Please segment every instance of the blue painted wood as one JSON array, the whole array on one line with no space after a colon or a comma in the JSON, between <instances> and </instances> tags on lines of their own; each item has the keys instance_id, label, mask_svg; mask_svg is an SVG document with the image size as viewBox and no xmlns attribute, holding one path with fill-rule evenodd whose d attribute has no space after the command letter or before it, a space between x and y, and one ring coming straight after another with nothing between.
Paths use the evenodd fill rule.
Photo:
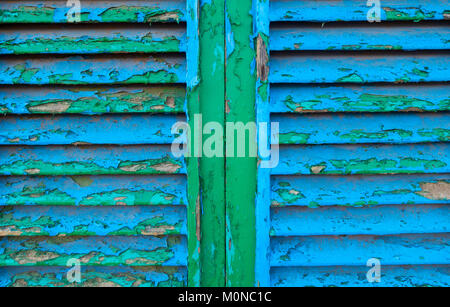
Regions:
<instances>
[{"instance_id":1,"label":"blue painted wood","mask_svg":"<svg viewBox=\"0 0 450 307\"><path fill-rule=\"evenodd\" d=\"M418 173L450 173L450 144L446 143L425 143L425 144L383 145L343 145L303 146L280 146L280 161L276 168L272 170L272 174L277 175L302 174L373 174Z\"/></svg>"},{"instance_id":2,"label":"blue painted wood","mask_svg":"<svg viewBox=\"0 0 450 307\"><path fill-rule=\"evenodd\" d=\"M117 174L124 175L168 173L187 173L182 158L175 158L171 153L169 145L164 145L115 146L105 145L107 146L36 146L31 147L9 146L0 147L0 175L88 175Z\"/></svg>"},{"instance_id":3,"label":"blue painted wood","mask_svg":"<svg viewBox=\"0 0 450 307\"><path fill-rule=\"evenodd\" d=\"M331 0L319 1L272 0L270 3L270 21L307 21L320 22L343 21L367 21L367 14L369 10L373 5L367 7L367 1L342 0L338 1ZM449 5L447 0L417 0L412 3L408 0L380 0L381 12L381 21L399 21L406 20L410 21L433 20L443 20L448 19L448 13Z\"/></svg>"},{"instance_id":4,"label":"blue painted wood","mask_svg":"<svg viewBox=\"0 0 450 307\"><path fill-rule=\"evenodd\" d=\"M285 54L272 54L270 63L271 73L268 79L274 83L355 83L380 82L395 82L399 83L418 82L426 82L447 81L450 73L450 58L446 53L438 54L390 54L386 53L366 54L352 53L336 54L309 54L287 53Z\"/></svg>"},{"instance_id":5,"label":"blue painted wood","mask_svg":"<svg viewBox=\"0 0 450 307\"><path fill-rule=\"evenodd\" d=\"M450 140L450 123L448 114L444 113L406 113L396 114L392 113L370 114L353 114L344 113L340 114L326 114L296 115L275 115L271 117L272 122L280 122L280 144L334 144L357 143L394 143L445 142Z\"/></svg>"},{"instance_id":6,"label":"blue painted wood","mask_svg":"<svg viewBox=\"0 0 450 307\"><path fill-rule=\"evenodd\" d=\"M421 84L405 85L401 84L395 85L390 84L366 85L352 85L330 86L326 85L276 84L272 84L270 94L271 112L277 113L288 112L296 112L300 113L311 112L383 112L406 111L450 111L450 87L446 84L421 83Z\"/></svg>"},{"instance_id":7,"label":"blue painted wood","mask_svg":"<svg viewBox=\"0 0 450 307\"><path fill-rule=\"evenodd\" d=\"M181 0L172 0L168 1L150 0L145 2L137 0L126 1L116 0L109 1L107 0L94 1L90 0L83 0L80 13L82 22L98 23L121 22L141 23L160 22L186 21L186 10L185 1ZM51 0L47 0L43 3L28 0L20 1L3 1L0 11L0 23L68 23L67 15L71 7L60 1ZM23 8L32 8L27 10ZM29 15L35 16L34 18Z\"/></svg>"},{"instance_id":8,"label":"blue painted wood","mask_svg":"<svg viewBox=\"0 0 450 307\"><path fill-rule=\"evenodd\" d=\"M371 283L367 281L366 274L370 268L364 265L343 267L344 266L328 267L276 267L271 269L271 286L280 287L287 287L291 286L300 287L365 287L448 287L450 284L450 265L425 265L403 266L385 266L382 262L381 279L380 283L375 282Z\"/></svg>"},{"instance_id":9,"label":"blue painted wood","mask_svg":"<svg viewBox=\"0 0 450 307\"><path fill-rule=\"evenodd\" d=\"M450 236L447 232L442 234L409 234L390 236L326 236L304 237L274 237L271 241L272 256L271 254L271 266L335 266L364 265L371 258L378 258L386 265L408 265L431 264L447 264L450 260Z\"/></svg>"},{"instance_id":10,"label":"blue painted wood","mask_svg":"<svg viewBox=\"0 0 450 307\"><path fill-rule=\"evenodd\" d=\"M0 177L0 206L21 205L38 205L43 206L48 205L55 206L59 205L68 206L126 206L173 205L187 205L186 177L182 176L167 176L163 175L155 176L131 176L127 175L115 176L75 176L67 177L63 176L15 177Z\"/></svg>"},{"instance_id":11,"label":"blue painted wood","mask_svg":"<svg viewBox=\"0 0 450 307\"><path fill-rule=\"evenodd\" d=\"M320 24L309 26L297 26L288 24L287 26L274 26L271 30L270 43L272 51L295 50L431 50L448 49L450 46L450 28L443 25L431 26L424 25L416 26L409 26L383 25L379 26L367 25L361 25L349 27L348 25L329 25L321 26Z\"/></svg>"},{"instance_id":12,"label":"blue painted wood","mask_svg":"<svg viewBox=\"0 0 450 307\"><path fill-rule=\"evenodd\" d=\"M43 116L8 116L0 122L0 145L53 145L81 143L98 144L171 144L175 137L171 132L171 128L177 121L184 121L184 116L160 115L143 115L138 115L81 116L77 115L71 116L59 116L55 117L42 115Z\"/></svg>"},{"instance_id":13,"label":"blue painted wood","mask_svg":"<svg viewBox=\"0 0 450 307\"><path fill-rule=\"evenodd\" d=\"M93 266L81 268L81 284L74 284L67 281L68 267L64 266L60 267L48 267L36 266L34 267L5 267L0 270L0 287L67 287L65 286L80 287L86 286L93 287L114 287L118 286L125 287L142 287L165 286L187 286L187 271L185 267L143 267Z\"/></svg>"},{"instance_id":14,"label":"blue painted wood","mask_svg":"<svg viewBox=\"0 0 450 307\"><path fill-rule=\"evenodd\" d=\"M272 176L272 206L332 206L336 205L357 207L377 205L406 204L450 204L449 188L450 184L450 177L447 173L443 175L380 175L364 176L360 175L348 176Z\"/></svg>"},{"instance_id":15,"label":"blue painted wood","mask_svg":"<svg viewBox=\"0 0 450 307\"><path fill-rule=\"evenodd\" d=\"M450 219L450 206L447 204L443 205L401 205L379 206L359 208L351 207L334 206L314 208L300 207L295 207L273 208L271 212L271 236L306 236L329 235L384 235L418 233L422 234L431 233L444 233L449 232L450 228L448 222Z\"/></svg>"},{"instance_id":16,"label":"blue painted wood","mask_svg":"<svg viewBox=\"0 0 450 307\"><path fill-rule=\"evenodd\" d=\"M160 237L152 236L118 236L94 237L38 237L34 238L14 237L4 237L0 239L0 265L5 266L64 266L70 258L79 259L82 265L125 266L146 266L153 265L186 266L187 252L186 239L182 236L164 236Z\"/></svg>"},{"instance_id":17,"label":"blue painted wood","mask_svg":"<svg viewBox=\"0 0 450 307\"><path fill-rule=\"evenodd\" d=\"M132 207L118 206L113 208L109 207L99 207L95 206L82 208L57 206L46 206L42 207L32 206L22 206L18 207L4 207L0 209L0 235L5 236L75 236L79 235L90 236L108 236L127 235L136 236L141 235L145 236L154 235L186 235L186 210L183 206L163 207L136 206Z\"/></svg>"},{"instance_id":18,"label":"blue painted wood","mask_svg":"<svg viewBox=\"0 0 450 307\"><path fill-rule=\"evenodd\" d=\"M0 35L0 54L87 54L110 53L138 53L161 52L182 52L186 51L186 37L185 28L181 25L177 27L158 26L150 28L146 26L135 27L125 26L118 27L114 26L87 28L81 30L76 27L61 29L61 27L41 27L37 26L33 30L28 26L4 30Z\"/></svg>"},{"instance_id":19,"label":"blue painted wood","mask_svg":"<svg viewBox=\"0 0 450 307\"><path fill-rule=\"evenodd\" d=\"M125 59L116 56L98 57L80 56L64 57L16 58L0 59L0 84L120 84L140 84L163 83L184 83L186 78L185 61L184 57L177 55L158 57L147 55L149 56L129 56Z\"/></svg>"}]
</instances>

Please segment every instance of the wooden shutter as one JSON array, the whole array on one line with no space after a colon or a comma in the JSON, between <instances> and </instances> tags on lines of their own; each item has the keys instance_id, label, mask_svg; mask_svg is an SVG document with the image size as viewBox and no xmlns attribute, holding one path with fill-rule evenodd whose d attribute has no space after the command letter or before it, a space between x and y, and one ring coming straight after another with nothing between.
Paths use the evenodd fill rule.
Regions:
<instances>
[{"instance_id":1,"label":"wooden shutter","mask_svg":"<svg viewBox=\"0 0 450 307\"><path fill-rule=\"evenodd\" d=\"M68 259L75 258L81 262L82 285L157 286L183 286L188 284L188 231L193 228L188 227L187 213L195 210L196 189L187 194L189 184L195 186L195 176L188 178L185 160L172 156L170 145L174 138L170 128L176 121L186 121L186 101L192 98L186 94L197 74L196 32L197 10L195 1L113 1L81 1L81 23L68 23L66 1L3 1L0 5L0 19L2 30L0 36L0 176L0 267L0 286L61 286L69 284L66 277ZM195 264L191 263L191 272L195 276ZM193 34L188 44L187 31ZM195 234L194 241L191 256L195 254Z\"/></svg>"},{"instance_id":2,"label":"wooden shutter","mask_svg":"<svg viewBox=\"0 0 450 307\"><path fill-rule=\"evenodd\" d=\"M258 169L256 276L257 285L265 286L416 286L421 285L444 286L450 284L449 257L450 148L449 143L450 76L448 10L448 1L381 1L381 23L370 24L366 19L368 8L365 1L302 1L273 0L257 2L257 34L261 39L258 47L259 69L257 112L259 121L280 122L280 163L275 169ZM382 283L368 283L366 261L377 257L381 262ZM267 81L263 72L269 70Z\"/></svg>"}]
</instances>

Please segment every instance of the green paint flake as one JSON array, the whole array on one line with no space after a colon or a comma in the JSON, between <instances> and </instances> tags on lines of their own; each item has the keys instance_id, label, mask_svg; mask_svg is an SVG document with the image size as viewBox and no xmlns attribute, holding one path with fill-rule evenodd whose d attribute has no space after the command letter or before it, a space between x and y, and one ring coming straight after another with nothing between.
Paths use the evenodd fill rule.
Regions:
<instances>
[{"instance_id":1,"label":"green paint flake","mask_svg":"<svg viewBox=\"0 0 450 307\"><path fill-rule=\"evenodd\" d=\"M354 83L362 83L364 82L363 78L358 75L359 74L353 73L352 74L342 77L336 80L336 82L341 83L347 83L345 82Z\"/></svg>"},{"instance_id":2,"label":"green paint flake","mask_svg":"<svg viewBox=\"0 0 450 307\"><path fill-rule=\"evenodd\" d=\"M68 194L57 189L49 190L42 186L40 187L25 187L22 191L18 191L4 196L7 205L22 205L26 204L29 205L33 204L50 205L61 205L72 204L76 202L76 200Z\"/></svg>"},{"instance_id":3,"label":"green paint flake","mask_svg":"<svg viewBox=\"0 0 450 307\"><path fill-rule=\"evenodd\" d=\"M22 64L19 64L13 67L15 70L20 72L20 76L16 77L13 79L13 83L16 84L30 83L31 79L39 72L39 69L35 69L31 68L31 69L26 68L26 66Z\"/></svg>"},{"instance_id":4,"label":"green paint flake","mask_svg":"<svg viewBox=\"0 0 450 307\"><path fill-rule=\"evenodd\" d=\"M154 22L170 22L174 21L178 22L183 15L181 11L177 10L171 11L164 10L157 7L133 6L122 5L122 6L115 7L108 9L102 13L100 15L103 22L139 22L142 18L145 23Z\"/></svg>"},{"instance_id":5,"label":"green paint flake","mask_svg":"<svg viewBox=\"0 0 450 307\"><path fill-rule=\"evenodd\" d=\"M290 132L288 133L280 133L279 136L279 140L280 144L306 144L310 138L310 134L302 133Z\"/></svg>"},{"instance_id":6,"label":"green paint flake","mask_svg":"<svg viewBox=\"0 0 450 307\"><path fill-rule=\"evenodd\" d=\"M123 189L120 189L109 192L98 193L92 194L87 196L81 200L80 205L87 206L95 206L100 205L104 206L115 205L125 205L129 206L134 205L150 205L154 204L163 205L175 205L179 204L180 200L175 197L177 196L158 190L152 191L146 190L142 190L134 191Z\"/></svg>"},{"instance_id":7,"label":"green paint flake","mask_svg":"<svg viewBox=\"0 0 450 307\"><path fill-rule=\"evenodd\" d=\"M346 139L355 142L361 139L387 139L391 137L396 135L402 138L407 138L413 136L413 132L401 129L397 129L387 130L380 132L365 132L361 129L354 129L350 133L340 134L337 130L335 134L338 135L342 139Z\"/></svg>"},{"instance_id":8,"label":"green paint flake","mask_svg":"<svg viewBox=\"0 0 450 307\"><path fill-rule=\"evenodd\" d=\"M174 73L170 73L166 71L162 70L154 72L152 70L151 72L147 72L141 75L136 75L129 78L123 82L119 82L121 83L128 84L140 84L163 83L176 83L178 80L178 76Z\"/></svg>"},{"instance_id":9,"label":"green paint flake","mask_svg":"<svg viewBox=\"0 0 450 307\"><path fill-rule=\"evenodd\" d=\"M3 23L50 23L54 21L54 14L55 8L48 7L44 6L43 7L33 6L21 6L16 9L11 10L1 9L0 12L0 22Z\"/></svg>"},{"instance_id":10,"label":"green paint flake","mask_svg":"<svg viewBox=\"0 0 450 307\"><path fill-rule=\"evenodd\" d=\"M386 16L386 20L389 21L411 21L411 20L416 22L421 21L425 19L433 19L435 16L436 12L434 12L424 13L421 9L417 8L408 8L408 11L415 9L414 13L407 12L403 12L399 10L387 7L383 7L384 12L385 10Z\"/></svg>"},{"instance_id":11,"label":"green paint flake","mask_svg":"<svg viewBox=\"0 0 450 307\"><path fill-rule=\"evenodd\" d=\"M276 192L281 198L284 202L290 203L294 203L296 201L300 199L306 198L301 192L294 189L280 189L276 190Z\"/></svg>"},{"instance_id":12,"label":"green paint flake","mask_svg":"<svg viewBox=\"0 0 450 307\"><path fill-rule=\"evenodd\" d=\"M436 128L429 131L430 130L420 129L418 132L419 135L423 137L432 138L436 138L440 141L446 142L450 140L450 129L438 128Z\"/></svg>"}]
</instances>

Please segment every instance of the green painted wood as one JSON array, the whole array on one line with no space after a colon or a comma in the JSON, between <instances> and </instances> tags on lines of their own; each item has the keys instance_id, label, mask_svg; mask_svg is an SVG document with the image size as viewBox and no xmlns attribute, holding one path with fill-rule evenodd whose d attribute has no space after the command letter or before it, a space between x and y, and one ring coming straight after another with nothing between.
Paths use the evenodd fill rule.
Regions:
<instances>
[{"instance_id":1,"label":"green painted wood","mask_svg":"<svg viewBox=\"0 0 450 307\"><path fill-rule=\"evenodd\" d=\"M22 26L4 30L0 35L0 54L76 54L137 53L177 52L186 51L185 31L184 26L180 25L176 27L152 27L142 26L136 27L124 26L120 27L114 26L82 28L77 27L63 28L59 26L55 27L46 27L37 26L32 29L28 26Z\"/></svg>"},{"instance_id":2,"label":"green painted wood","mask_svg":"<svg viewBox=\"0 0 450 307\"><path fill-rule=\"evenodd\" d=\"M57 267L34 267L9 267L0 269L0 286L3 287L182 287L187 285L187 270L183 267L165 267L152 266L128 267L110 266L112 267L99 266L83 267L81 277L81 283L70 283L67 279L67 267L63 266Z\"/></svg>"},{"instance_id":3,"label":"green painted wood","mask_svg":"<svg viewBox=\"0 0 450 307\"><path fill-rule=\"evenodd\" d=\"M225 179L224 158L219 156L211 157L203 155L200 159L201 209L201 232L202 240L201 249L202 275L201 286L225 286ZM224 126L225 71L225 48L224 1L213 0L209 2L201 2L199 31L200 41L200 81L199 85L200 105L200 112L203 121L201 128L210 122L216 122ZM223 153L223 143L219 134L219 142L214 145ZM214 137L216 132L211 132L210 136L206 133L203 137L203 144L207 142L208 137Z\"/></svg>"},{"instance_id":4,"label":"green painted wood","mask_svg":"<svg viewBox=\"0 0 450 307\"><path fill-rule=\"evenodd\" d=\"M152 0L148 1L131 0L126 2L119 0L108 1L104 0L83 0L81 7L81 22L86 23L141 23L164 22L177 22L186 20L185 16L186 9L184 0L156 1ZM0 23L68 23L67 15L70 9L64 1L46 0L43 4L36 1L24 0L24 1L10 0L3 1L0 10Z\"/></svg>"},{"instance_id":5,"label":"green painted wood","mask_svg":"<svg viewBox=\"0 0 450 307\"><path fill-rule=\"evenodd\" d=\"M0 114L93 114L116 113L181 113L184 109L186 91L184 86L176 85L155 85L141 86L124 86L120 87L102 86L78 86L74 87L70 86L5 86L0 89Z\"/></svg>"},{"instance_id":6,"label":"green painted wood","mask_svg":"<svg viewBox=\"0 0 450 307\"><path fill-rule=\"evenodd\" d=\"M227 152L226 167L226 248L227 286L250 286L254 285L255 237L255 209L256 177L256 157L250 157L248 152L245 157L237 157L235 153ZM231 0L226 2L227 45L226 66L226 121L233 123L241 122L245 124L256 122L255 107L255 95L256 75L255 64L256 58L255 45L251 38L253 34L253 17L251 13L253 4L251 0ZM236 152L238 144L236 134L233 143L233 147ZM250 142L257 141L248 137L245 145L248 149ZM231 142L230 135L227 135L227 142Z\"/></svg>"}]
</instances>

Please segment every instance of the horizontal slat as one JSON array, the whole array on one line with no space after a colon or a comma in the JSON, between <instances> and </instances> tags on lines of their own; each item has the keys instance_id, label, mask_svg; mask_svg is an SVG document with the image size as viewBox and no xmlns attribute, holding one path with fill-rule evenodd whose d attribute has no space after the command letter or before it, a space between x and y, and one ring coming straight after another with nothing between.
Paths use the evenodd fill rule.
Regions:
<instances>
[{"instance_id":1,"label":"horizontal slat","mask_svg":"<svg viewBox=\"0 0 450 307\"><path fill-rule=\"evenodd\" d=\"M185 266L187 262L187 249L186 238L182 236L157 237L143 236L134 237L128 236L110 236L106 237L36 237L32 238L10 237L3 237L0 241L0 266L66 266L69 259L79 259L82 265L92 265L115 266L123 265L130 266L147 266L152 265Z\"/></svg>"},{"instance_id":2,"label":"horizontal slat","mask_svg":"<svg viewBox=\"0 0 450 307\"><path fill-rule=\"evenodd\" d=\"M450 58L447 53L426 55L418 54L392 53L376 54L361 54L357 53L351 54L307 54L290 53L272 55L270 62L270 70L269 81L276 83L354 83L379 82L395 82L399 83L416 82L448 81L450 73Z\"/></svg>"},{"instance_id":3,"label":"horizontal slat","mask_svg":"<svg viewBox=\"0 0 450 307\"><path fill-rule=\"evenodd\" d=\"M338 266L334 267L277 267L271 269L271 285L278 287L446 287L450 286L450 265L425 265L403 266L385 266L381 261L381 281L371 283L367 281L366 275L370 268L364 265L361 266L347 267Z\"/></svg>"},{"instance_id":4,"label":"horizontal slat","mask_svg":"<svg viewBox=\"0 0 450 307\"><path fill-rule=\"evenodd\" d=\"M398 26L392 25L388 26L384 25L379 27L365 25L341 26L327 26L315 25L310 27L290 25L271 28L270 43L270 49L279 51L286 50L418 50L449 49L450 45L450 28L447 26Z\"/></svg>"},{"instance_id":5,"label":"horizontal slat","mask_svg":"<svg viewBox=\"0 0 450 307\"><path fill-rule=\"evenodd\" d=\"M450 126L449 115L445 113L426 113L428 114L414 113L391 114L384 113L382 114L334 114L330 115L326 114L296 115L276 115L272 116L272 122L280 122L280 144L331 144L354 143L406 143L429 142L445 142L450 140Z\"/></svg>"},{"instance_id":6,"label":"horizontal slat","mask_svg":"<svg viewBox=\"0 0 450 307\"><path fill-rule=\"evenodd\" d=\"M185 121L184 116L164 115L148 115L140 114L138 115L116 115L94 116L72 115L74 116L59 116L55 117L47 115L37 116L10 116L3 118L0 122L0 145L59 145L87 143L90 144L119 144L123 145L132 144L170 144L174 140L175 136L171 134L171 128L177 121Z\"/></svg>"},{"instance_id":7,"label":"horizontal slat","mask_svg":"<svg viewBox=\"0 0 450 307\"><path fill-rule=\"evenodd\" d=\"M450 234L444 233L442 234L423 234L388 236L326 236L304 237L275 237L271 239L271 266L308 266L363 265L371 258L379 258L384 265L408 265L431 264L450 264Z\"/></svg>"},{"instance_id":8,"label":"horizontal slat","mask_svg":"<svg viewBox=\"0 0 450 307\"><path fill-rule=\"evenodd\" d=\"M450 203L450 175L397 175L393 176L381 175L363 176L359 175L351 176L272 176L272 206L284 206L291 205L316 207L317 206L331 206L335 205L350 206L357 206L403 204L435 204Z\"/></svg>"},{"instance_id":9,"label":"horizontal slat","mask_svg":"<svg viewBox=\"0 0 450 307\"><path fill-rule=\"evenodd\" d=\"M81 7L81 21L97 23L100 22L108 23L115 22L129 22L138 23L163 22L184 21L186 13L185 1L179 0L169 0L159 1L155 0L145 1L138 1L134 0L128 1L83 0ZM53 0L41 2L26 0L24 1L2 1L0 8L0 23L67 23L67 15L71 7L67 5L67 1L62 0L58 1Z\"/></svg>"},{"instance_id":10,"label":"horizontal slat","mask_svg":"<svg viewBox=\"0 0 450 307\"><path fill-rule=\"evenodd\" d=\"M298 207L272 208L271 221L271 236L303 236L326 235L383 235L417 233L441 233L450 232L450 227L448 223L450 220L450 204L445 205L402 205L367 207L368 208L352 208L333 206L316 208Z\"/></svg>"},{"instance_id":11,"label":"horizontal slat","mask_svg":"<svg viewBox=\"0 0 450 307\"><path fill-rule=\"evenodd\" d=\"M278 0L272 0L270 3L270 13L269 18L273 21L306 21L319 22L342 21L367 21L367 15L370 9L374 4L367 6L367 1L343 0L339 1L329 0L314 1ZM427 20L444 20L450 18L450 7L447 0L417 0L413 2L409 0L380 0L381 12L381 21L401 21L410 20L414 21Z\"/></svg>"},{"instance_id":12,"label":"horizontal slat","mask_svg":"<svg viewBox=\"0 0 450 307\"><path fill-rule=\"evenodd\" d=\"M61 177L0 177L0 205L38 205L42 206L51 205L78 206L112 206L183 205L187 204L186 187L186 176L128 176L83 176Z\"/></svg>"},{"instance_id":13,"label":"horizontal slat","mask_svg":"<svg viewBox=\"0 0 450 307\"><path fill-rule=\"evenodd\" d=\"M84 207L78 208L74 207L52 206L40 207L32 206L0 207L0 236L115 236L119 235L128 236L142 235L147 236L151 235L155 236L160 235L186 234L186 209L180 206L168 207L150 207L146 206L130 207L121 206L112 208L102 207Z\"/></svg>"},{"instance_id":14,"label":"horizontal slat","mask_svg":"<svg viewBox=\"0 0 450 307\"><path fill-rule=\"evenodd\" d=\"M276 168L272 170L272 174L288 175L289 174L383 174L406 173L450 173L450 143L437 143L435 144L395 145L328 145L318 146L314 145L310 146L280 146L280 161Z\"/></svg>"},{"instance_id":15,"label":"horizontal slat","mask_svg":"<svg viewBox=\"0 0 450 307\"><path fill-rule=\"evenodd\" d=\"M70 283L67 279L67 274L70 268L66 266L63 267L8 267L0 269L0 287L65 287L69 286L82 287L165 287L169 286L176 287L187 286L187 270L183 267L104 267L99 266L81 267L81 283Z\"/></svg>"},{"instance_id":16,"label":"horizontal slat","mask_svg":"<svg viewBox=\"0 0 450 307\"><path fill-rule=\"evenodd\" d=\"M116 27L86 28L72 28L60 29L62 28L34 27L31 31L29 27L25 28L21 28L5 29L0 35L0 54L85 54L108 53L128 53L173 52L186 51L186 44L185 30L181 27L176 28L172 27L158 27L154 28L142 27L137 28L133 27L124 27L120 28Z\"/></svg>"},{"instance_id":17,"label":"horizontal slat","mask_svg":"<svg viewBox=\"0 0 450 307\"><path fill-rule=\"evenodd\" d=\"M185 169L183 159L173 157L170 152L170 146L151 146L142 145L138 146L104 146L100 147L94 146L37 146L29 147L7 146L0 147L0 175L98 175L102 174L117 175L129 174L128 175L185 173Z\"/></svg>"},{"instance_id":18,"label":"horizontal slat","mask_svg":"<svg viewBox=\"0 0 450 307\"><path fill-rule=\"evenodd\" d=\"M0 113L9 114L50 114L73 113L93 114L108 113L179 113L183 112L186 93L184 86L168 85L166 86L156 86L136 87L132 86L118 87L46 87L24 86L9 86L0 88Z\"/></svg>"},{"instance_id":19,"label":"horizontal slat","mask_svg":"<svg viewBox=\"0 0 450 307\"><path fill-rule=\"evenodd\" d=\"M131 56L129 55L125 57L111 56L101 56L91 57L87 56L59 57L55 58L49 57L40 57L26 58L16 57L4 58L0 60L0 84L37 84L41 85L50 84L68 84L72 85L87 84L142 84L165 83L184 83L186 78L185 61L184 56L172 55L166 55L163 57L149 56Z\"/></svg>"},{"instance_id":20,"label":"horizontal slat","mask_svg":"<svg viewBox=\"0 0 450 307\"><path fill-rule=\"evenodd\" d=\"M381 112L404 111L450 111L450 86L445 84L396 85L338 86L296 85L284 84L286 85L272 84L270 91L270 110L273 112L296 112L300 113L305 112Z\"/></svg>"}]
</instances>

